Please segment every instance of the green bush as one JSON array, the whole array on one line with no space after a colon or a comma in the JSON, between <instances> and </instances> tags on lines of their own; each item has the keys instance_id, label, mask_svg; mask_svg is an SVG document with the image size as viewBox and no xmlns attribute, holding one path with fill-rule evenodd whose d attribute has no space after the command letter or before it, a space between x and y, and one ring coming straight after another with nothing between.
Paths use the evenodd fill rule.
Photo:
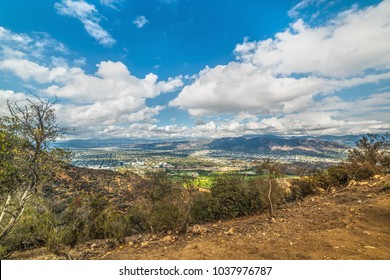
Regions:
<instances>
[{"instance_id":1,"label":"green bush","mask_svg":"<svg viewBox=\"0 0 390 280\"><path fill-rule=\"evenodd\" d=\"M217 177L211 189L211 196L216 204L216 212L215 214L216 218L229 218L252 214L263 209L263 202L261 194L256 185L246 180L244 176L235 174L224 174Z\"/></svg>"},{"instance_id":2,"label":"green bush","mask_svg":"<svg viewBox=\"0 0 390 280\"><path fill-rule=\"evenodd\" d=\"M159 172L148 175L150 176L150 181L148 187L148 198L143 204L142 211L150 230L153 232L168 231L182 231L186 224L188 219L186 211L187 208L191 202L185 197L186 189L177 182L171 179L166 173Z\"/></svg>"},{"instance_id":3,"label":"green bush","mask_svg":"<svg viewBox=\"0 0 390 280\"><path fill-rule=\"evenodd\" d=\"M347 166L343 164L340 164L329 167L326 171L326 173L328 184L333 187L342 187L347 185L350 180L350 175L348 171Z\"/></svg>"},{"instance_id":4,"label":"green bush","mask_svg":"<svg viewBox=\"0 0 390 280\"><path fill-rule=\"evenodd\" d=\"M117 241L123 242L125 237L130 231L130 224L126 220L126 216L122 213L112 207L109 207L103 211L96 219L96 223L99 228L99 232L103 232L103 238L114 239L119 240Z\"/></svg>"},{"instance_id":5,"label":"green bush","mask_svg":"<svg viewBox=\"0 0 390 280\"><path fill-rule=\"evenodd\" d=\"M257 210L263 210L269 206L268 196L269 192L269 187L270 181L272 185L271 196L271 200L274 205L277 205L282 203L285 202L286 197L286 193L284 189L277 183L277 180L273 179L256 178L251 181L251 182L258 191L259 192L259 196L260 204L261 208Z\"/></svg>"},{"instance_id":6,"label":"green bush","mask_svg":"<svg viewBox=\"0 0 390 280\"><path fill-rule=\"evenodd\" d=\"M194 201L191 210L191 221L196 224L210 222L217 219L218 215L218 206L216 199L212 197L212 196L210 192L200 192L195 196Z\"/></svg>"}]
</instances>

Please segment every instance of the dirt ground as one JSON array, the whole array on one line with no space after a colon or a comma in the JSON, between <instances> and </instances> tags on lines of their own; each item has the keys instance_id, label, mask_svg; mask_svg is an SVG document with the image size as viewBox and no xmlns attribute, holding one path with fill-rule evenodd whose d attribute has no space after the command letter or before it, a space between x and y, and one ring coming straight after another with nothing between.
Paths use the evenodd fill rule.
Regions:
<instances>
[{"instance_id":1,"label":"dirt ground","mask_svg":"<svg viewBox=\"0 0 390 280\"><path fill-rule=\"evenodd\" d=\"M69 252L69 256L75 259L147 259L207 260L220 259L279 259L283 260L336 259L340 260L349 259L390 259L390 193L389 176L375 180L351 184L345 189L308 197L303 200L281 205L275 210L276 218L272 223L269 219L267 213L192 227L186 235L177 235L173 233L167 233L163 235L137 235L126 238L125 244L116 246L108 241L98 240L79 245ZM30 251L14 253L12 259L55 259L59 257L48 253L44 247Z\"/></svg>"}]
</instances>

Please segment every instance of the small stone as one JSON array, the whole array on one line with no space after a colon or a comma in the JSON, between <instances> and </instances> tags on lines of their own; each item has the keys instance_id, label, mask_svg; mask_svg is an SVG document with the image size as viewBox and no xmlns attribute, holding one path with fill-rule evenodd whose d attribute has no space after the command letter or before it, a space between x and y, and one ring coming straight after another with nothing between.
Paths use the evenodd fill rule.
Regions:
<instances>
[{"instance_id":1,"label":"small stone","mask_svg":"<svg viewBox=\"0 0 390 280\"><path fill-rule=\"evenodd\" d=\"M363 234L370 235L372 234L368 231L363 231Z\"/></svg>"},{"instance_id":2,"label":"small stone","mask_svg":"<svg viewBox=\"0 0 390 280\"><path fill-rule=\"evenodd\" d=\"M294 243L292 242L291 242L289 243L291 247Z\"/></svg>"},{"instance_id":3,"label":"small stone","mask_svg":"<svg viewBox=\"0 0 390 280\"><path fill-rule=\"evenodd\" d=\"M364 246L364 248L369 249L377 249L374 247L369 245L365 245L367 246Z\"/></svg>"},{"instance_id":4,"label":"small stone","mask_svg":"<svg viewBox=\"0 0 390 280\"><path fill-rule=\"evenodd\" d=\"M166 243L170 243L174 241L174 238L170 235L166 235L168 236L164 236L160 241Z\"/></svg>"},{"instance_id":5,"label":"small stone","mask_svg":"<svg viewBox=\"0 0 390 280\"><path fill-rule=\"evenodd\" d=\"M232 227L227 231L223 233L226 235L233 235L234 233L234 228Z\"/></svg>"},{"instance_id":6,"label":"small stone","mask_svg":"<svg viewBox=\"0 0 390 280\"><path fill-rule=\"evenodd\" d=\"M196 224L197 225L194 225L191 232L194 234L201 234L201 235L206 233L207 232L207 228L204 227Z\"/></svg>"},{"instance_id":7,"label":"small stone","mask_svg":"<svg viewBox=\"0 0 390 280\"><path fill-rule=\"evenodd\" d=\"M141 247L147 247L151 244L147 241L141 243Z\"/></svg>"}]
</instances>

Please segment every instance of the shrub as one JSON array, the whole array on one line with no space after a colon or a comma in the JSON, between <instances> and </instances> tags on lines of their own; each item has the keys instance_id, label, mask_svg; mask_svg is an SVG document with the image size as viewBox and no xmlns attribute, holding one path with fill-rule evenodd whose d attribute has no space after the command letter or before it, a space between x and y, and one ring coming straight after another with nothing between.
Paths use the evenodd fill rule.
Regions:
<instances>
[{"instance_id":1,"label":"shrub","mask_svg":"<svg viewBox=\"0 0 390 280\"><path fill-rule=\"evenodd\" d=\"M144 203L142 210L146 219L147 224L152 232L167 231L182 231L184 226L187 222L187 215L186 211L189 201L185 199L185 190L183 186L178 185L178 183L173 181L166 173L160 172L156 173L150 174L150 181L148 187L148 198Z\"/></svg>"},{"instance_id":2,"label":"shrub","mask_svg":"<svg viewBox=\"0 0 390 280\"><path fill-rule=\"evenodd\" d=\"M218 208L216 199L212 197L211 193L209 192L200 192L195 196L193 204L191 210L191 219L193 223L201 223L210 222L214 220L219 216L217 207Z\"/></svg>"},{"instance_id":3,"label":"shrub","mask_svg":"<svg viewBox=\"0 0 390 280\"><path fill-rule=\"evenodd\" d=\"M126 220L126 216L122 213L110 206L101 213L96 219L96 223L99 228L99 232L103 233L102 234L103 238L112 238L117 240L123 243L125 237L130 231L130 224Z\"/></svg>"},{"instance_id":4,"label":"shrub","mask_svg":"<svg viewBox=\"0 0 390 280\"><path fill-rule=\"evenodd\" d=\"M347 185L350 180L350 175L347 168L345 164L338 164L340 165L335 165L328 168L326 171L327 180L329 185L335 187L342 187Z\"/></svg>"},{"instance_id":5,"label":"shrub","mask_svg":"<svg viewBox=\"0 0 390 280\"><path fill-rule=\"evenodd\" d=\"M386 173L390 172L390 133L385 133L387 134L381 135L369 134L363 137L356 142L356 148L349 151L349 155L347 161L348 169L352 179L359 180L372 178L375 174Z\"/></svg>"},{"instance_id":6,"label":"shrub","mask_svg":"<svg viewBox=\"0 0 390 280\"><path fill-rule=\"evenodd\" d=\"M244 176L235 174L223 174L216 178L213 186L211 189L211 197L216 203L216 218L229 218L252 214L262 209L262 202L261 195L258 188L253 184L246 180Z\"/></svg>"},{"instance_id":7,"label":"shrub","mask_svg":"<svg viewBox=\"0 0 390 280\"><path fill-rule=\"evenodd\" d=\"M292 181L291 192L286 198L287 201L295 201L303 198L308 195L314 194L316 191L316 189L314 185L311 180L306 177L296 180Z\"/></svg>"}]
</instances>

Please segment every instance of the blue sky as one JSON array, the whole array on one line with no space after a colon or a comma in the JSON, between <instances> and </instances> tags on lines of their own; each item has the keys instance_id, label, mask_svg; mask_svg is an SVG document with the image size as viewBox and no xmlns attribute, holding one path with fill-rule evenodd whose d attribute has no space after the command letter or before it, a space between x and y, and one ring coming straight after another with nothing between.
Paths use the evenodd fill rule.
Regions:
<instances>
[{"instance_id":1,"label":"blue sky","mask_svg":"<svg viewBox=\"0 0 390 280\"><path fill-rule=\"evenodd\" d=\"M148 138L215 137L253 134L313 135L324 134L350 134L389 131L390 115L390 1L309 0L293 1L217 0L213 1L167 0L134 1L130 0L56 0L38 1L15 0L0 2L0 115L6 115L6 99L24 101L27 89L45 98L60 98L57 108L58 121L62 126L74 128L68 137L79 138L141 137Z\"/></svg>"}]
</instances>

